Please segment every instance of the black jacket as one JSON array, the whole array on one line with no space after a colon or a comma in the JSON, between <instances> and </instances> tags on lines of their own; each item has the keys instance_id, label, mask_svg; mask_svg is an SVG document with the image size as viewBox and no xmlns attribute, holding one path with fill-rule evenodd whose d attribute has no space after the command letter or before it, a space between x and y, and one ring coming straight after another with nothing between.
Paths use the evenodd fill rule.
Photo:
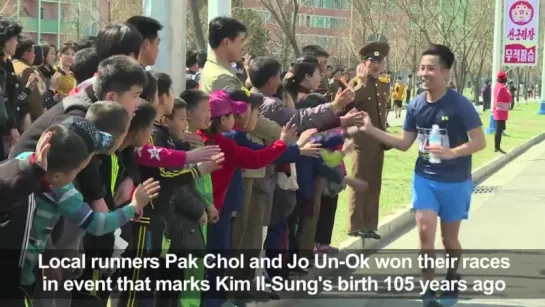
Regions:
<instances>
[{"instance_id":1,"label":"black jacket","mask_svg":"<svg viewBox=\"0 0 545 307\"><path fill-rule=\"evenodd\" d=\"M8 59L5 60L0 58L0 93L3 97L3 105L6 112L7 118L2 119L3 116L0 116L0 131L6 131L18 127L20 119L19 114L24 114L28 113L30 101L30 96L31 90L25 87L16 75L12 62Z\"/></svg>"},{"instance_id":2,"label":"black jacket","mask_svg":"<svg viewBox=\"0 0 545 307\"><path fill-rule=\"evenodd\" d=\"M142 180L153 178L160 182L161 189L158 197L145 207L142 218L135 223L149 224L148 228L150 232L148 235L151 240L148 243L152 251L157 251L162 250L162 242L166 229L167 221L174 213L172 198L176 189L192 183L194 178L200 176L198 169L194 168L188 169L170 169L167 167L152 167L139 165ZM154 123L150 145L152 146L149 150L150 156L155 156L153 150L161 151L155 147L162 147L171 149L175 149L174 143L166 129L162 127L157 123ZM135 154L149 154L142 152L138 152Z\"/></svg>"},{"instance_id":3,"label":"black jacket","mask_svg":"<svg viewBox=\"0 0 545 307\"><path fill-rule=\"evenodd\" d=\"M44 131L51 126L59 123L72 116L84 117L90 105L98 100L91 87L88 88L73 96L66 97L59 103L55 105L36 120L30 126L21 136L20 140L15 146L9 157L12 158L23 152L30 151L34 151L37 143ZM91 161L88 166L81 171L76 178L83 196L86 201L91 202L102 198L106 195L105 190L105 186L102 180L99 170L99 165L100 161L95 157ZM139 182L138 169L135 164L133 154L127 154L123 156L123 162L127 170L127 175L131 177L135 183Z\"/></svg>"},{"instance_id":4,"label":"black jacket","mask_svg":"<svg viewBox=\"0 0 545 307\"><path fill-rule=\"evenodd\" d=\"M4 211L8 211L15 205L28 198L29 195L40 190L40 181L45 172L45 171L35 164L29 159L19 160L21 159L9 159L0 164L0 212Z\"/></svg>"},{"instance_id":5,"label":"black jacket","mask_svg":"<svg viewBox=\"0 0 545 307\"><path fill-rule=\"evenodd\" d=\"M114 196L115 192L124 178L125 178L127 173L127 169L125 165L125 161L129 155L133 155L134 151L134 147L129 147L122 151L118 151L112 155L98 155L97 157L100 162L99 165L99 171L101 175L101 179L104 185L105 189L105 194L104 199L110 210L115 210L116 206L114 200ZM113 163L114 159L117 163L117 175L114 179L112 176L114 175L113 168Z\"/></svg>"},{"instance_id":6,"label":"black jacket","mask_svg":"<svg viewBox=\"0 0 545 307\"><path fill-rule=\"evenodd\" d=\"M203 258L206 245L203 234L201 224L198 222L205 212L206 203L198 191L194 184L184 185L176 189L171 200L171 207L172 213L167 220L166 236L171 240L170 253L183 254L191 253ZM190 150L189 144L174 141L176 149L186 151Z\"/></svg>"},{"instance_id":7,"label":"black jacket","mask_svg":"<svg viewBox=\"0 0 545 307\"><path fill-rule=\"evenodd\" d=\"M149 216L153 213L166 217L172 211L168 208L175 189L183 185L192 184L195 177L199 177L200 174L197 168L187 168L183 169L164 167L150 167L139 165L142 180L149 178L153 178L160 182L161 190L158 197L149 205L144 209L144 216ZM158 123L154 123L150 142L153 150L157 147L162 147L170 149L175 149L175 145L167 130Z\"/></svg>"},{"instance_id":8,"label":"black jacket","mask_svg":"<svg viewBox=\"0 0 545 307\"><path fill-rule=\"evenodd\" d=\"M50 89L47 89L46 92L41 95L40 100L41 104L44 109L50 109L56 104L59 102L57 94Z\"/></svg>"}]
</instances>

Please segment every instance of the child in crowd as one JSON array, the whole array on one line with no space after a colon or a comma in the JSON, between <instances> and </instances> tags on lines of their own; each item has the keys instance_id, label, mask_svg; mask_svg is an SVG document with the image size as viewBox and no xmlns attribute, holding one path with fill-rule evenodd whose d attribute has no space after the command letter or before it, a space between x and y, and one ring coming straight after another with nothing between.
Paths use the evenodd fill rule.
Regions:
<instances>
[{"instance_id":1,"label":"child in crowd","mask_svg":"<svg viewBox=\"0 0 545 307\"><path fill-rule=\"evenodd\" d=\"M157 112L151 103L143 102L137 109L128 129L121 134L124 136L118 139L122 141L117 150L109 155L99 155L100 163L99 169L101 174L101 178L106 191L104 199L110 212L114 210L118 207L114 199L115 192L125 174L125 169L123 164L120 160L121 153L131 146L143 146L148 142L151 135L151 128ZM114 246L115 238L114 233L109 233L101 236L95 236L90 234L86 234L83 240L86 255L89 262L94 258L111 258L114 252ZM88 300L90 295L101 302L95 302L94 306L106 306L111 291L74 291L73 295L74 299L82 298ZM95 118L99 125L103 125L108 122L119 121L120 117L113 117L105 115L104 112L94 112L99 108L100 104L95 103L90 109L87 114L86 118ZM89 265L84 269L80 280L92 280L103 279L109 277L108 270L94 269ZM124 231L124 238L131 237ZM130 225L122 227L125 229L130 227Z\"/></svg>"},{"instance_id":2,"label":"child in crowd","mask_svg":"<svg viewBox=\"0 0 545 307\"><path fill-rule=\"evenodd\" d=\"M187 268L183 270L165 270L163 279L186 280L203 280L205 271L202 259L206 250L206 233L208 221L207 208L211 204L202 197L198 190L203 188L205 182L202 176L195 179L193 185L185 185L176 189L173 199L174 210L167 222L166 237L169 241L166 247L170 253L174 253L181 257L187 257L189 253L200 258L199 267L195 268ZM182 141L188 127L187 114L187 103L180 98L175 98L173 110L171 114L162 118L161 123L163 127L167 128L176 148L180 150L190 150L190 144ZM200 298L201 292L188 289L179 293L171 293L163 299L179 302L181 307L200 306ZM218 165L223 162L223 154L219 155Z\"/></svg>"},{"instance_id":3,"label":"child in crowd","mask_svg":"<svg viewBox=\"0 0 545 307\"><path fill-rule=\"evenodd\" d=\"M197 131L209 128L211 112L207 94L197 89L188 89L180 94L180 98L186 103L187 129L189 133L196 133ZM201 176L200 183L195 185L197 191L200 197L204 200L204 204L207 215L208 222L213 224L218 222L219 216L218 212L214 205L213 198L213 192L211 174ZM201 293L198 291L184 291L181 296L182 307L197 307L201 306ZM205 270L203 264L197 268L184 270L185 279L193 277L197 280L203 280L205 275ZM209 227L205 222L201 227L205 248L208 244L208 235ZM186 136L187 132L183 133L180 126L176 129L169 125L171 134L178 136ZM187 143L178 145L184 147L200 147L204 145L196 142ZM179 116L181 121L183 118L183 108L181 112L173 112L172 117Z\"/></svg>"},{"instance_id":4,"label":"child in crowd","mask_svg":"<svg viewBox=\"0 0 545 307\"><path fill-rule=\"evenodd\" d=\"M89 256L89 263L83 271L83 280L92 279L91 277L97 278L100 272L90 275L95 272L91 269L91 257L95 257L96 252L104 257L111 257L111 253L106 253L112 250L113 242L113 234L107 234L97 237L90 234L86 234L80 229L79 225L66 220L61 216L57 222L51 233L46 252L55 257L67 257L69 258L78 256L83 237L84 241L95 238L89 242L84 242L85 253ZM114 139L115 145L112 150L115 150L124 137L129 123L129 116L126 110L121 104L111 101L97 101L90 106L85 116L86 120L96 126L98 130L108 132ZM64 291L60 290L62 292L48 293L37 291L35 293L35 300L52 300L48 303L44 302L42 303L52 305L59 302L56 298L62 298L69 302L72 295L77 300L82 293L75 291L73 295ZM63 279L75 279L77 274L82 274L81 270L63 270ZM100 188L104 183L97 177L93 183ZM98 157L93 157L90 163L99 163ZM74 183L77 189L81 188L78 181ZM42 279L38 279L37 288L41 289L40 283ZM84 293L86 299L89 293ZM112 152L105 152L105 156ZM93 296L98 296L98 294L93 293ZM106 244L111 241L110 245Z\"/></svg>"},{"instance_id":5,"label":"child in crowd","mask_svg":"<svg viewBox=\"0 0 545 307\"><path fill-rule=\"evenodd\" d=\"M171 114L163 116L161 120L161 125L167 128L169 133L174 140L178 146L182 146L189 147L189 143L183 141L183 139L186 134L186 130L188 129L187 104L182 98L176 97L174 101L173 109ZM180 144L185 143L187 144Z\"/></svg>"},{"instance_id":6,"label":"child in crowd","mask_svg":"<svg viewBox=\"0 0 545 307\"><path fill-rule=\"evenodd\" d=\"M116 147L115 141L111 135L97 130L94 125L85 120L77 118L71 118L59 125L53 126L46 130L46 134L51 132L51 147L48 157L48 170L42 180L42 193L34 196L30 206L36 206L36 214L30 225L30 236L28 237L21 269L20 282L24 296L30 295L33 291L35 279L34 274L35 267L49 237L50 232L61 215L71 222L79 226L86 231L99 235L113 231L134 217L135 212L146 206L149 200L157 196L159 185L152 178L137 188L132 203L129 205L110 213L102 213L94 212L83 200L82 196L71 183L74 179L77 173L87 165L95 152L108 152ZM25 152L18 155L18 159L25 159L33 154L29 152ZM49 272L52 276L47 277L51 279L57 279L59 271ZM23 306L30 297L18 301L18 305ZM62 151L69 153L69 155L63 154Z\"/></svg>"},{"instance_id":7,"label":"child in crowd","mask_svg":"<svg viewBox=\"0 0 545 307\"><path fill-rule=\"evenodd\" d=\"M309 257L313 250L316 221L313 217L317 217L320 209L320 202L314 197L318 181L321 177L338 184L344 183L359 191L363 191L367 186L365 182L349 176L343 176L333 168L339 164L339 158L328 159L329 155L325 155L327 162L322 158L301 157L296 163L297 181L298 189L296 193L295 209L285 210L285 205L281 204L285 195L275 192L275 202L271 216L271 223L268 230L265 246L268 257L277 257L279 253L283 254L287 252L292 256L296 254L300 257ZM347 128L341 133L335 133L328 136L319 136L311 139L312 142L321 144L324 150L328 149L333 150L344 143L345 138L350 138L360 131L356 126ZM268 273L273 276L278 275L287 277L288 269L277 270L272 268ZM293 267L292 271L299 273L307 273L303 268Z\"/></svg>"},{"instance_id":8,"label":"child in crowd","mask_svg":"<svg viewBox=\"0 0 545 307\"><path fill-rule=\"evenodd\" d=\"M28 217L27 211L32 212L31 208L25 208L25 210L19 210L12 212L13 216L12 219L17 220L17 223L12 223L0 229L0 233L5 233L9 235L10 240L15 239L14 243L19 245L21 249L27 242L29 233L25 230L32 226L32 216ZM112 112L107 112L105 113L113 114L118 120L111 122L107 126L101 128L108 128L103 130L115 137L118 133L121 130L125 131L128 124L128 116L123 106L110 102L105 102L103 103L115 104L116 108L109 110ZM71 239L76 241L76 246L80 238L77 231L76 237ZM19 263L22 264L23 260L20 260L25 256L21 254ZM71 150L75 150L76 148L72 149L69 149L65 154L71 153ZM26 202L35 201L29 198L24 201ZM78 232L79 228L76 223L75 228ZM62 227L55 227L55 229L62 229ZM68 233L73 234L70 232L62 232L68 235ZM20 237L21 235L22 239L19 241ZM15 245L9 248L14 248ZM57 156L59 153L57 150ZM52 246L48 247L52 249Z\"/></svg>"},{"instance_id":9,"label":"child in crowd","mask_svg":"<svg viewBox=\"0 0 545 307\"><path fill-rule=\"evenodd\" d=\"M228 187L237 168L258 169L266 166L281 156L287 148L286 142L293 142L295 138L295 127L284 127L280 139L269 146L256 151L237 145L235 141L225 137L222 133L232 132L235 122L234 114L242 114L247 111L249 107L247 103L240 101L234 102L225 90L221 90L209 94L209 103L211 111L211 122L209 128L197 132L207 144L218 144L225 155L225 162L222 168L212 173L213 202L220 215L218 223L208 232L208 250L213 253L228 254L230 248L232 212L231 210L222 210ZM216 276L223 276L225 272L221 270L209 270L208 277L214 290ZM218 295L214 291L207 293L210 299ZM210 300L208 304L215 304ZM249 118L247 117L246 124Z\"/></svg>"},{"instance_id":10,"label":"child in crowd","mask_svg":"<svg viewBox=\"0 0 545 307\"><path fill-rule=\"evenodd\" d=\"M126 256L131 257L160 257L164 241L165 224L171 212L171 199L176 189L184 185L192 184L194 179L211 172L218 167L218 161L215 157L212 161L203 163L195 167L180 170L177 164L173 165L169 164L169 160L161 160L159 154L164 148L176 152L173 142L169 135L167 130L160 125L161 118L172 113L174 98L171 87L172 81L167 74L157 73L153 76L158 80L156 93L152 95L156 109L156 114L152 130L152 136L148 142L150 146L146 152L142 147L136 148L135 153L136 162L140 165L141 175L155 178L162 183L162 191L158 198L142 213L142 217L133 223L133 227ZM128 291L121 293L116 306L125 306L134 300L151 298L153 294L144 292ZM151 268L145 269L134 268L125 273L132 278L137 275L139 279L147 277L154 278L158 275ZM158 293L158 300L164 300L162 293ZM158 160L153 164L156 166L151 166L150 160Z\"/></svg>"},{"instance_id":11,"label":"child in crowd","mask_svg":"<svg viewBox=\"0 0 545 307\"><path fill-rule=\"evenodd\" d=\"M270 146L257 151L239 146L232 140L225 138L222 133L232 132L235 123L234 114L243 114L248 108L248 104L240 101L233 101L225 90L221 90L210 94L209 101L211 116L211 121L208 129L200 130L196 133L202 137L206 144L217 144L225 155L226 164L219 171L212 173L213 192L214 206L220 211L223 204L228 185L235 170L238 167L251 169L264 167L282 155L287 147L286 143L294 140L295 136L295 128L285 126L282 131L281 138Z\"/></svg>"},{"instance_id":12,"label":"child in crowd","mask_svg":"<svg viewBox=\"0 0 545 307\"><path fill-rule=\"evenodd\" d=\"M320 207L319 214L316 231L314 242L315 242L314 253L337 253L338 249L330 245L334 226L338 199L339 194L346 188L346 184L342 183L340 184L323 179L324 186L320 201ZM336 151L324 150L322 153L322 158L327 165L333 168L344 177L347 175L343 160L347 153L352 151L354 146L353 140L349 140L344 143L343 146L339 146ZM336 131L331 132L336 133Z\"/></svg>"},{"instance_id":13,"label":"child in crowd","mask_svg":"<svg viewBox=\"0 0 545 307\"><path fill-rule=\"evenodd\" d=\"M333 153L333 159L326 150L320 159L302 159L296 163L297 173L297 177L299 188L297 192L297 204L295 210L290 219L290 245L292 253L298 252L300 257L311 257L314 247L314 240L320 209L320 198L316 197L318 192L320 196L323 188L323 182L319 177L327 178L327 180L337 184L345 184L351 187L356 191L365 191L367 184L363 181L350 176L345 176L334 169L342 160L342 154L337 156ZM335 151L339 147L344 143L346 138L352 138L355 134L359 133L359 127L350 127L341 133L336 132L330 133L326 136L320 136L312 141L321 143L323 148Z\"/></svg>"},{"instance_id":14,"label":"child in crowd","mask_svg":"<svg viewBox=\"0 0 545 307\"><path fill-rule=\"evenodd\" d=\"M258 214L264 215L263 211L251 210L257 207L267 206L267 191L273 192L276 184L276 177L274 177L274 165L289 163L295 161L301 156L319 156L320 151L319 144L307 143L309 137L317 130L311 129L302 133L297 143L289 145L286 151L270 165L258 170L248 170L236 169L229 186L223 209L231 208L237 213L233 223L231 255L239 258L241 253L245 254L244 258L248 260L259 255L260 246L254 247L248 242L242 240L246 230L243 224L247 224L257 220L260 227L252 228L252 231L261 231L262 221ZM224 133L225 137L233 139L238 145L255 150L264 148L263 142L253 134L259 117L259 109L265 99L262 95L242 90L226 90L232 100L246 102L250 106L245 113L235 115L235 126L232 132ZM231 269L227 274L241 280L246 279L253 280L253 275L249 263L244 264L244 268ZM253 191L252 184L246 185L250 178L264 178L259 187L260 193L256 193L255 198L249 199ZM231 300L241 296L247 298L256 292L232 293L228 294ZM268 294L272 298L278 298L273 294ZM246 177L243 183L243 172Z\"/></svg>"},{"instance_id":15,"label":"child in crowd","mask_svg":"<svg viewBox=\"0 0 545 307\"><path fill-rule=\"evenodd\" d=\"M210 161L211 157L219 153L219 146L208 146L193 150L187 152L159 146L148 142L147 144L139 148L136 148L133 154L138 165L152 167L166 167L182 168L188 164L192 164L204 161ZM172 87L172 80L168 74L158 72L156 73L148 72L148 84L141 93L141 98L154 105L157 110L162 109L162 114L170 114L174 99L175 98ZM159 125L160 116L156 123Z\"/></svg>"}]
</instances>

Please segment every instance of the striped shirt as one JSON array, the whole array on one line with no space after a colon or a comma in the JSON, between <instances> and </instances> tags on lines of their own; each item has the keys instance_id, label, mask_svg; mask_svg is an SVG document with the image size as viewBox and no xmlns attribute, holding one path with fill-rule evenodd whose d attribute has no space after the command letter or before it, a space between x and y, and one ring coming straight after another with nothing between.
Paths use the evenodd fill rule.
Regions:
<instances>
[{"instance_id":1,"label":"striped shirt","mask_svg":"<svg viewBox=\"0 0 545 307\"><path fill-rule=\"evenodd\" d=\"M35 195L36 209L32 220L30 221L32 225L22 270L21 281L21 285L29 285L35 283L34 270L38 262L39 255L43 253L52 230L55 226L61 216L88 233L98 236L113 232L128 222L135 216L135 210L134 206L125 206L109 213L96 212L92 210L88 204L84 202L81 193L77 191L73 184L69 184L60 188L54 188L39 195ZM21 159L25 159L33 153L31 152L23 152L16 158Z\"/></svg>"}]
</instances>

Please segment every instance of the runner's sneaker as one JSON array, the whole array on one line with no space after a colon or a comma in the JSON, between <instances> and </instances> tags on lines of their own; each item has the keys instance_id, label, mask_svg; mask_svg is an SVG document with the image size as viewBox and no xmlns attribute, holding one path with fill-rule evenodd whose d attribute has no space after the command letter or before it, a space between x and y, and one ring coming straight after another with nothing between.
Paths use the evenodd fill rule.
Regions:
<instances>
[{"instance_id":1,"label":"runner's sneaker","mask_svg":"<svg viewBox=\"0 0 545 307\"><path fill-rule=\"evenodd\" d=\"M424 294L422 298L423 300L423 307L439 307L441 306L437 298L436 292L428 289Z\"/></svg>"},{"instance_id":2,"label":"runner's sneaker","mask_svg":"<svg viewBox=\"0 0 545 307\"><path fill-rule=\"evenodd\" d=\"M454 286L451 291L447 291L442 293L440 299L441 304L446 307L450 307L454 306L458 303L459 297L459 291L458 282L454 283ZM456 281L458 281L461 279L460 275L456 275L456 277L452 280Z\"/></svg>"}]
</instances>

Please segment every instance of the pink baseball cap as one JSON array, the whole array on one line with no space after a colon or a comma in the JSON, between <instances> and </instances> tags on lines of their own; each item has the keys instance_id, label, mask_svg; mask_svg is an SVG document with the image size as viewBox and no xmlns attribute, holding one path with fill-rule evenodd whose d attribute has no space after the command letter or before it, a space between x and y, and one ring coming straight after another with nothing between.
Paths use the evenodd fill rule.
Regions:
<instances>
[{"instance_id":1,"label":"pink baseball cap","mask_svg":"<svg viewBox=\"0 0 545 307\"><path fill-rule=\"evenodd\" d=\"M209 103L211 110L211 118L214 118L233 113L236 114L240 114L244 112L248 109L248 104L243 101L233 101L229 94L224 90L217 90L219 91L212 92L209 96Z\"/></svg>"}]
</instances>

